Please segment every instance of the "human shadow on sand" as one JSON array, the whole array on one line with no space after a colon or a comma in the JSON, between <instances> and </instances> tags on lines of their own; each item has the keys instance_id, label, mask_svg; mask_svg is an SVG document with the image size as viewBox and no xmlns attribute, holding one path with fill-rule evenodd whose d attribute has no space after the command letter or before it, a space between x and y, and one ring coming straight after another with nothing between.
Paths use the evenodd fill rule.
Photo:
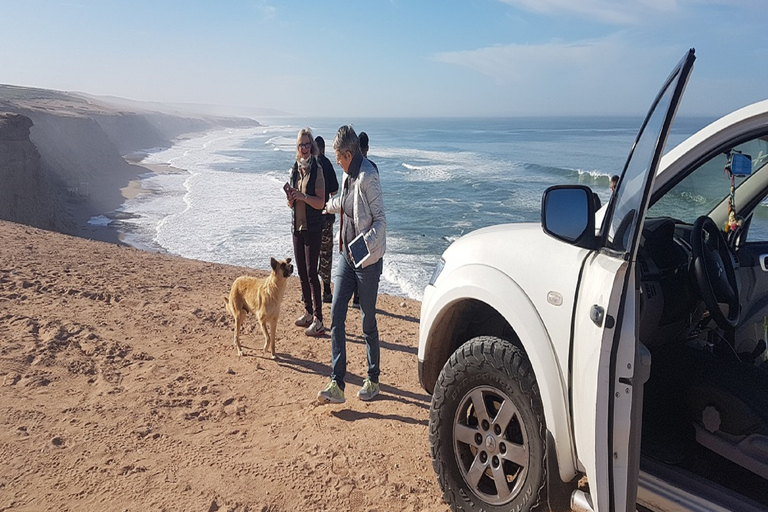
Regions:
<instances>
[{"instance_id":1,"label":"human shadow on sand","mask_svg":"<svg viewBox=\"0 0 768 512\"><path fill-rule=\"evenodd\" d=\"M391 313L387 311L377 308L376 313L397 319L413 323L419 323L419 319L415 317L411 316L401 315L395 313Z\"/></svg>"},{"instance_id":2,"label":"human shadow on sand","mask_svg":"<svg viewBox=\"0 0 768 512\"><path fill-rule=\"evenodd\" d=\"M426 426L428 425L428 419L418 420L412 418L399 415L385 414L369 411L357 411L349 409L343 409L341 410L335 410L331 412L331 415L345 421L352 422L363 419L372 419L393 420L405 423Z\"/></svg>"},{"instance_id":3,"label":"human shadow on sand","mask_svg":"<svg viewBox=\"0 0 768 512\"><path fill-rule=\"evenodd\" d=\"M381 394L373 401L383 401L387 400L398 401L405 404L415 406L424 409L429 409L431 398L427 393L416 393L401 389L392 385L380 384ZM302 359L286 354L279 354L276 361L279 366L301 373L310 374L316 374L322 377L326 377L330 375L331 369L330 365L311 360ZM358 388L362 386L364 377L359 376L348 372L345 380L347 385L352 385L353 388ZM351 391L348 386L345 390L345 393Z\"/></svg>"},{"instance_id":4,"label":"human shadow on sand","mask_svg":"<svg viewBox=\"0 0 768 512\"><path fill-rule=\"evenodd\" d=\"M406 346L398 344L388 342L380 339L379 343L381 349L383 349L400 352L409 353L415 355L418 353L418 349L415 347ZM347 336L347 342L351 342L356 344L365 345L365 342L362 336L358 335L352 335L348 333Z\"/></svg>"}]
</instances>

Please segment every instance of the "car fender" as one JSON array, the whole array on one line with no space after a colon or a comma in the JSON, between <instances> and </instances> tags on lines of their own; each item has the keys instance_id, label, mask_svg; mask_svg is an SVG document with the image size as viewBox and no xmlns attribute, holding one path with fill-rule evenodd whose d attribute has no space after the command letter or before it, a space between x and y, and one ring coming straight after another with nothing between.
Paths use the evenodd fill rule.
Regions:
<instances>
[{"instance_id":1,"label":"car fender","mask_svg":"<svg viewBox=\"0 0 768 512\"><path fill-rule=\"evenodd\" d=\"M555 443L560 476L563 481L570 481L576 473L576 468L567 398L567 389L551 339L543 322L530 298L518 284L509 276L490 266L478 264L469 264L454 269L447 275L442 275L439 297L425 296L421 316L422 325L436 326L441 322L443 314L456 302L471 299L487 304L501 314L515 331L531 363L540 392L547 427ZM440 342L429 333L419 333L428 338L419 346L419 361L429 366L430 361L424 359L426 354L435 354L441 352L434 345ZM424 295L429 295L431 290L429 286Z\"/></svg>"}]
</instances>

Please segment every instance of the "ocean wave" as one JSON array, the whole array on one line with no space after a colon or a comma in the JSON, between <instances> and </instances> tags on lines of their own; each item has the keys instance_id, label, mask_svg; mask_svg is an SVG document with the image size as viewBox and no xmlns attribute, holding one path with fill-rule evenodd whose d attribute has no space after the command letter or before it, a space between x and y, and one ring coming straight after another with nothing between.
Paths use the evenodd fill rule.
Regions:
<instances>
[{"instance_id":1,"label":"ocean wave","mask_svg":"<svg viewBox=\"0 0 768 512\"><path fill-rule=\"evenodd\" d=\"M452 165L442 165L438 164L417 166L404 164L402 166L410 171L405 178L408 182L438 182L447 181L453 178L464 170L460 166Z\"/></svg>"},{"instance_id":2,"label":"ocean wave","mask_svg":"<svg viewBox=\"0 0 768 512\"><path fill-rule=\"evenodd\" d=\"M596 170L573 169L573 171L580 177L586 177L590 178L595 181L600 181L602 182L610 179L612 175L604 171Z\"/></svg>"},{"instance_id":3,"label":"ocean wave","mask_svg":"<svg viewBox=\"0 0 768 512\"><path fill-rule=\"evenodd\" d=\"M89 225L100 226L108 226L113 220L103 215L99 215L90 218L87 222Z\"/></svg>"},{"instance_id":4,"label":"ocean wave","mask_svg":"<svg viewBox=\"0 0 768 512\"><path fill-rule=\"evenodd\" d=\"M264 142L264 144L273 146L275 150L284 151L288 151L295 152L296 146L296 139L295 134L293 137L280 135L282 136L277 136L271 137Z\"/></svg>"},{"instance_id":5,"label":"ocean wave","mask_svg":"<svg viewBox=\"0 0 768 512\"><path fill-rule=\"evenodd\" d=\"M493 224L538 219L541 195L546 186L562 183L586 183L607 199L609 174L605 169L621 168L627 155L610 148L617 144L630 148L634 135L624 135L624 128L595 129L593 120L587 120L584 126L534 125L535 136L509 136L516 128L490 120L477 129L464 121L429 123L425 121L367 120L364 127L371 136L371 158L379 165L387 214L387 250L379 291L420 299L441 252L463 234ZM291 214L281 189L293 160L296 134L301 126L312 126L314 134L324 134L328 147L337 127L345 121L327 120L311 122L278 120L274 125L243 129L227 129L179 141L170 148L150 153L143 162L171 164L189 172L178 174L151 174L141 177L144 192L124 204L125 217L115 221L129 244L197 259L267 270L269 256L284 257L292 255ZM339 257L334 253L333 275ZM527 128L517 119L521 132ZM339 178L342 172L334 163Z\"/></svg>"},{"instance_id":6,"label":"ocean wave","mask_svg":"<svg viewBox=\"0 0 768 512\"><path fill-rule=\"evenodd\" d=\"M142 162L149 164L167 164L177 168L187 170L192 172L209 170L213 166L217 166L240 163L249 161L246 157L233 155L231 151L240 148L245 141L253 139L256 134L256 129L252 128L245 129L231 129L209 132L201 136L184 139L175 144L171 147L158 152L149 154Z\"/></svg>"},{"instance_id":7,"label":"ocean wave","mask_svg":"<svg viewBox=\"0 0 768 512\"><path fill-rule=\"evenodd\" d=\"M422 300L425 287L428 283L438 259L424 254L420 256L407 254L387 253L384 257L384 267L382 275L383 280L380 284L380 293L403 296L417 300Z\"/></svg>"}]
</instances>

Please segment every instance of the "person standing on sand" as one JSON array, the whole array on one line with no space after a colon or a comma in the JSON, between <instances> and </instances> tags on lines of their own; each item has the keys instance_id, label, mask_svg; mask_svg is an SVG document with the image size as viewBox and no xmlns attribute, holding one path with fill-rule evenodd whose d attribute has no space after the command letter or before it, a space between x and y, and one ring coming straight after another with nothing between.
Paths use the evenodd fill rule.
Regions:
<instances>
[{"instance_id":1,"label":"person standing on sand","mask_svg":"<svg viewBox=\"0 0 768 512\"><path fill-rule=\"evenodd\" d=\"M325 187L324 174L317 158L318 150L309 128L304 128L297 134L296 151L296 160L291 170L287 203L293 209L292 228L295 262L299 274L305 313L295 321L295 326L304 327L306 336L318 336L324 333L321 290L318 274L318 268L323 222L321 211L325 201Z\"/></svg>"},{"instance_id":2,"label":"person standing on sand","mask_svg":"<svg viewBox=\"0 0 768 512\"><path fill-rule=\"evenodd\" d=\"M319 259L319 267L318 271L323 283L323 303L332 303L331 276L331 269L332 265L335 215L331 213L325 213L323 216L323 224L321 244ZM317 136L315 140L318 150L317 158L323 170L325 185L325 202L327 203L329 199L337 194L339 186L335 170L331 162L325 155L325 141L321 136Z\"/></svg>"},{"instance_id":3,"label":"person standing on sand","mask_svg":"<svg viewBox=\"0 0 768 512\"><path fill-rule=\"evenodd\" d=\"M366 132L360 132L359 136L360 148L362 155L373 165L378 173L378 166L373 161L368 158L369 144L369 138Z\"/></svg>"},{"instance_id":4,"label":"person standing on sand","mask_svg":"<svg viewBox=\"0 0 768 512\"><path fill-rule=\"evenodd\" d=\"M343 403L346 371L346 338L345 325L349 301L356 286L359 291L363 337L366 343L368 368L366 377L357 397L365 401L371 400L379 394L380 357L379 336L375 314L379 282L383 267L383 256L386 250L386 220L378 170L361 154L358 136L349 124L339 128L333 143L337 162L344 171L342 193L326 203L326 211L333 213L340 212L340 241L341 255L338 261L331 312L332 373L330 383L318 393L318 400L324 403ZM348 247L351 241L361 233L371 255L357 269L352 262Z\"/></svg>"},{"instance_id":5,"label":"person standing on sand","mask_svg":"<svg viewBox=\"0 0 768 512\"><path fill-rule=\"evenodd\" d=\"M376 164L368 158L369 144L369 138L366 132L360 132L359 136L360 150L362 154L373 166L378 173L378 168ZM359 294L356 288L353 295L352 303L352 307L359 309Z\"/></svg>"}]
</instances>

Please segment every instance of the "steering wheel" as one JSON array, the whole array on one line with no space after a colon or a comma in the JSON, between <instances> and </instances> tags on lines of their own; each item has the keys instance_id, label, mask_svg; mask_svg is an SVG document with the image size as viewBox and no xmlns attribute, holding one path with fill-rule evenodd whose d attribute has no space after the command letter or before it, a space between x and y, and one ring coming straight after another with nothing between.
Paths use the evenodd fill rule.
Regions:
<instances>
[{"instance_id":1,"label":"steering wheel","mask_svg":"<svg viewBox=\"0 0 768 512\"><path fill-rule=\"evenodd\" d=\"M735 270L735 264L733 256L721 230L717 226L712 219L707 216L701 216L694 223L691 238L695 283L702 298L714 321L724 330L734 329L738 325L740 314L739 290Z\"/></svg>"}]
</instances>

